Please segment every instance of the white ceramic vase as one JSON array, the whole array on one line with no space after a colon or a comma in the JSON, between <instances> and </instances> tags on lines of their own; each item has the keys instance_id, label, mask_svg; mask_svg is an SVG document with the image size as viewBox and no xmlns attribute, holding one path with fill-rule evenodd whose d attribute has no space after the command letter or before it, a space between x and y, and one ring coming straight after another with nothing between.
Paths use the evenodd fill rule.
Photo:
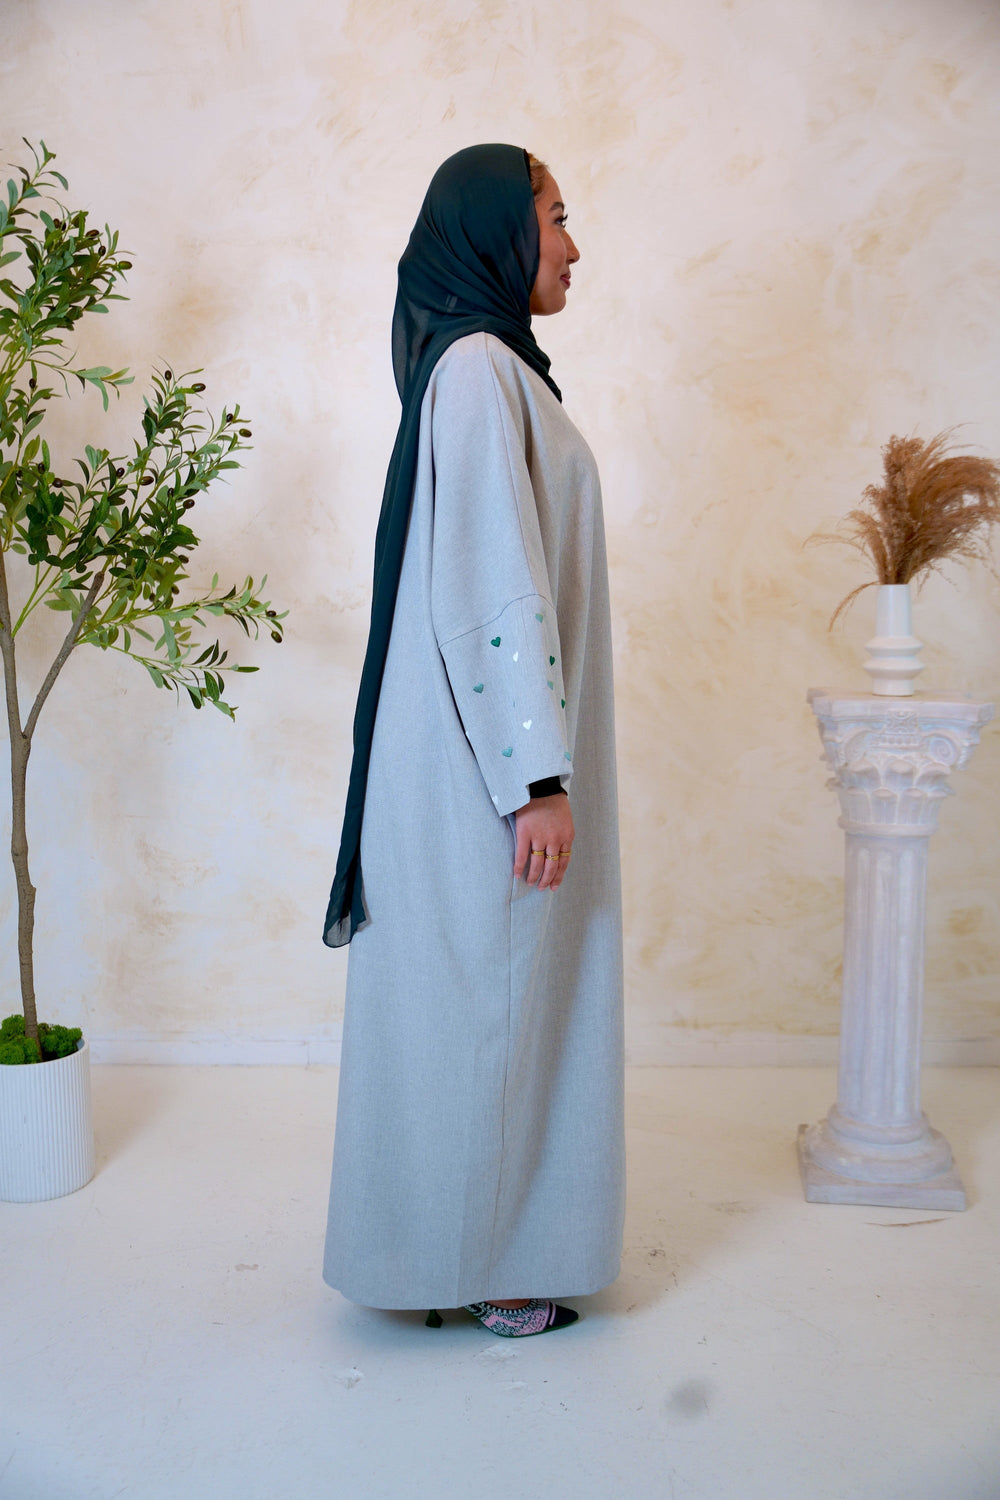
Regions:
<instances>
[{"instance_id":1,"label":"white ceramic vase","mask_svg":"<svg viewBox=\"0 0 1000 1500\"><path fill-rule=\"evenodd\" d=\"M896 585L879 585L877 590L876 635L866 644L868 655L864 665L872 680L872 691L875 695L899 697L912 695L915 691L914 680L925 668L919 657L922 644L912 633L912 604L909 584Z\"/></svg>"},{"instance_id":2,"label":"white ceramic vase","mask_svg":"<svg viewBox=\"0 0 1000 1500\"><path fill-rule=\"evenodd\" d=\"M88 1044L81 1040L76 1052L63 1058L33 1064L0 1065L0 1202L36 1202L67 1195L86 1185L94 1175L95 1161Z\"/></svg>"}]
</instances>

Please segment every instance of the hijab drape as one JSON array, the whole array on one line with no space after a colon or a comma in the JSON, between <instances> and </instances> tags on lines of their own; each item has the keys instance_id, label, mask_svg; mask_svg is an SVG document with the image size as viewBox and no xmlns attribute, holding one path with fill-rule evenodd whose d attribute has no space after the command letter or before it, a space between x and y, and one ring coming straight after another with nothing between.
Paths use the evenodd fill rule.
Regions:
<instances>
[{"instance_id":1,"label":"hijab drape","mask_svg":"<svg viewBox=\"0 0 1000 1500\"><path fill-rule=\"evenodd\" d=\"M367 918L363 900L360 842L367 778L376 713L389 643L416 472L421 405L433 367L452 342L475 332L493 333L541 376L560 400L560 392L548 373L550 361L536 343L530 327L529 296L538 271L539 237L527 155L521 148L497 144L466 148L445 161L433 178L398 270L398 288L392 327L393 369L403 408L388 469L376 539L371 623L354 720L354 751L338 860L324 927L324 941L333 948L345 945Z\"/></svg>"}]
</instances>

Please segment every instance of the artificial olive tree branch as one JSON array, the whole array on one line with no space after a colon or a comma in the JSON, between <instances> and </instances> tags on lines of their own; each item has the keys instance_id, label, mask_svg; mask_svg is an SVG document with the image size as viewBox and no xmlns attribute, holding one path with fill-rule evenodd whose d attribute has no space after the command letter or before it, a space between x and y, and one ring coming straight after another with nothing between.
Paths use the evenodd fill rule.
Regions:
<instances>
[{"instance_id":1,"label":"artificial olive tree branch","mask_svg":"<svg viewBox=\"0 0 1000 1500\"><path fill-rule=\"evenodd\" d=\"M24 726L24 737L29 743L42 708L58 676L75 645L104 581L104 574L102 570L95 575L79 612L76 616L41 686Z\"/></svg>"},{"instance_id":2,"label":"artificial olive tree branch","mask_svg":"<svg viewBox=\"0 0 1000 1500\"><path fill-rule=\"evenodd\" d=\"M36 581L27 600L11 630L11 635L16 636L28 616L47 591L52 577L59 570L52 567L46 568L43 574L41 564L36 570Z\"/></svg>"}]
</instances>

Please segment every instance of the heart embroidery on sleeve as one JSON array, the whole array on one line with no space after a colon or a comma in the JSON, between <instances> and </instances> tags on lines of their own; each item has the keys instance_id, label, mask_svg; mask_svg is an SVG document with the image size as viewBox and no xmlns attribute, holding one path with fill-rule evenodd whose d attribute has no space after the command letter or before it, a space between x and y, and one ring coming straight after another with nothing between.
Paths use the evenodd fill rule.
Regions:
<instances>
[{"instance_id":1,"label":"heart embroidery on sleeve","mask_svg":"<svg viewBox=\"0 0 1000 1500\"><path fill-rule=\"evenodd\" d=\"M478 694L482 694L484 690L484 686L483 682L473 686L473 691Z\"/></svg>"},{"instance_id":2,"label":"heart embroidery on sleeve","mask_svg":"<svg viewBox=\"0 0 1000 1500\"><path fill-rule=\"evenodd\" d=\"M501 643L501 637L495 637L497 638L492 638L490 643L494 647L499 647Z\"/></svg>"}]
</instances>

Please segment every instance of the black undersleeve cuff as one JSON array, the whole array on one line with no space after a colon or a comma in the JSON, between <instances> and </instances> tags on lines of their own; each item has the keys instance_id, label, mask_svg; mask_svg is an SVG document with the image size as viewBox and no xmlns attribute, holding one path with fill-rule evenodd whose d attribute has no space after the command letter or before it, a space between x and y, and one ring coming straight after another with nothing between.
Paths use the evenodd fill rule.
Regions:
<instances>
[{"instance_id":1,"label":"black undersleeve cuff","mask_svg":"<svg viewBox=\"0 0 1000 1500\"><path fill-rule=\"evenodd\" d=\"M559 776L553 776L527 784L530 797L537 798L555 795L561 793L566 795L566 790L562 785Z\"/></svg>"}]
</instances>

